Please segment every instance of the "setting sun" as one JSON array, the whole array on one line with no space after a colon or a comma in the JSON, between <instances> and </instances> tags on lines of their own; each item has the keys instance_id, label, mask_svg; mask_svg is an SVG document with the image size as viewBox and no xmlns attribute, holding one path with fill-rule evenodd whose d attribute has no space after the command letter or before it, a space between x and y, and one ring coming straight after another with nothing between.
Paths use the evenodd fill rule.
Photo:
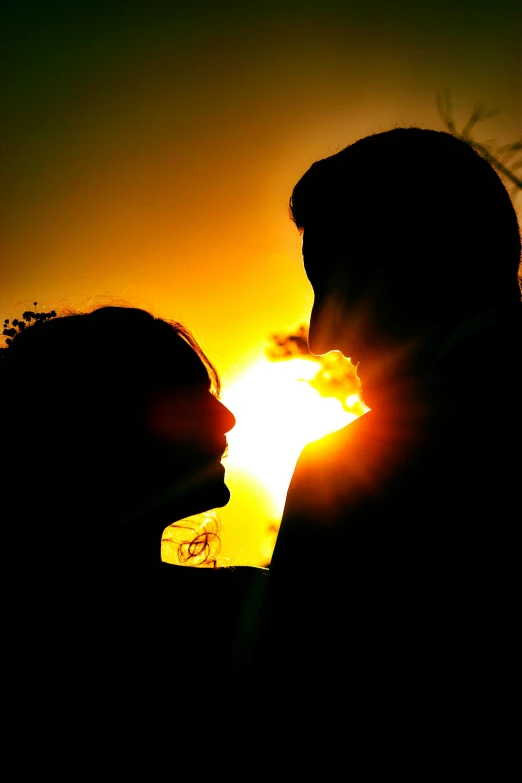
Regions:
<instances>
[{"instance_id":1,"label":"setting sun","mask_svg":"<svg viewBox=\"0 0 522 783\"><path fill-rule=\"evenodd\" d=\"M305 445L347 425L364 411L359 395L353 391L355 374L352 367L340 353L310 359L300 355L281 359L259 358L223 390L221 400L235 415L237 424L227 437L229 445L228 455L224 460L227 484L231 491L231 499L228 505L217 512L223 524L222 548L219 563L224 564L250 563L258 565L269 563L283 509L287 491L296 462ZM175 548L166 543L163 552L164 560L176 561ZM231 545L236 540L243 541L241 550L235 551ZM334 379L338 385L329 393L328 386Z\"/></svg>"},{"instance_id":2,"label":"setting sun","mask_svg":"<svg viewBox=\"0 0 522 783\"><path fill-rule=\"evenodd\" d=\"M309 359L298 358L276 363L264 360L259 361L223 393L223 401L235 414L237 421L236 427L228 435L230 457L226 461L227 470L236 465L253 474L265 485L275 514L281 515L283 508L287 489L296 460L306 443L319 438L344 426L357 417L355 413L346 412L338 399L321 397L309 383L319 371L318 363Z\"/></svg>"}]
</instances>

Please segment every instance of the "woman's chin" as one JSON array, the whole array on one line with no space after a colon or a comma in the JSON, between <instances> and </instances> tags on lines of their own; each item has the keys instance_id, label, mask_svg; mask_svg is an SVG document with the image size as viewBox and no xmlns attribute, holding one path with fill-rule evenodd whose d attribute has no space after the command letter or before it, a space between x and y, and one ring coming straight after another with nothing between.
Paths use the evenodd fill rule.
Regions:
<instances>
[{"instance_id":1,"label":"woman's chin","mask_svg":"<svg viewBox=\"0 0 522 783\"><path fill-rule=\"evenodd\" d=\"M230 490L224 482L224 477L223 473L213 481L210 481L194 492L193 496L189 496L184 499L183 507L178 506L177 511L177 515L178 519L184 518L198 514L217 508L221 508L228 504L231 496Z\"/></svg>"},{"instance_id":2,"label":"woman's chin","mask_svg":"<svg viewBox=\"0 0 522 783\"><path fill-rule=\"evenodd\" d=\"M230 499L231 495L230 491L227 485L223 483L220 489L219 493L220 497L219 502L214 502L213 508L219 508L223 507L228 504Z\"/></svg>"},{"instance_id":3,"label":"woman's chin","mask_svg":"<svg viewBox=\"0 0 522 783\"><path fill-rule=\"evenodd\" d=\"M178 471L174 482L165 478L161 481L156 480L148 489L147 498L143 504L144 508L144 514L150 521L153 516L159 522L167 524L217 508L225 506L230 501L230 491L225 482L225 470L220 461L214 460L193 466L182 475Z\"/></svg>"},{"instance_id":4,"label":"woman's chin","mask_svg":"<svg viewBox=\"0 0 522 783\"><path fill-rule=\"evenodd\" d=\"M192 513L200 513L215 508L221 508L228 504L231 494L229 489L224 481L222 476L220 481L216 481L215 484L211 484L207 487L203 488L201 493L198 497L197 502L201 507L199 511Z\"/></svg>"}]
</instances>

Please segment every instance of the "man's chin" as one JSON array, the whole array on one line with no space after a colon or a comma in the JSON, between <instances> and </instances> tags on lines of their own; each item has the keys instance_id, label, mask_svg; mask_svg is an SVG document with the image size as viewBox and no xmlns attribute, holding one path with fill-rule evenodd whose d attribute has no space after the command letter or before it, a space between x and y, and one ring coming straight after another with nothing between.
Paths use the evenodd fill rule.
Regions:
<instances>
[{"instance_id":1,"label":"man's chin","mask_svg":"<svg viewBox=\"0 0 522 783\"><path fill-rule=\"evenodd\" d=\"M361 385L361 398L365 405L372 409L380 406L385 402L390 391L390 379L379 373L369 371L365 366L362 373L358 375Z\"/></svg>"}]
</instances>

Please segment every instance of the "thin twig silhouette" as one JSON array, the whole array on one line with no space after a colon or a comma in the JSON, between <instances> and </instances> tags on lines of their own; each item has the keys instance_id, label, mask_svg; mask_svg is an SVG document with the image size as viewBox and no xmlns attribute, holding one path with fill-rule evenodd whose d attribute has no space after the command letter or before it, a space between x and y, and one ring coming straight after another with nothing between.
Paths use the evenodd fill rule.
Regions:
<instances>
[{"instance_id":1,"label":"thin twig silhouette","mask_svg":"<svg viewBox=\"0 0 522 783\"><path fill-rule=\"evenodd\" d=\"M498 114L498 109L487 109L480 104L476 106L468 120L459 133L455 123L449 91L445 91L436 97L439 114L443 123L450 133L468 143L497 170L500 175L513 184L511 195L513 199L517 190L522 190L522 181L515 173L522 165L522 160L517 160L508 167L507 163L522 151L522 138L516 142L503 145L494 150L487 148L490 142L478 143L470 134L478 123Z\"/></svg>"}]
</instances>

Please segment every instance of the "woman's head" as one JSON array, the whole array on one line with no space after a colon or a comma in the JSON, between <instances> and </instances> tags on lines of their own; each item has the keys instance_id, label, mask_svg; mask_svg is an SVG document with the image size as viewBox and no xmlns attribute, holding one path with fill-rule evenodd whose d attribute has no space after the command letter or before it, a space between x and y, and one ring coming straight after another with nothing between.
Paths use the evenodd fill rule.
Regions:
<instances>
[{"instance_id":1,"label":"woman's head","mask_svg":"<svg viewBox=\"0 0 522 783\"><path fill-rule=\"evenodd\" d=\"M226 448L225 433L235 425L234 416L218 401L219 376L186 327L159 319L142 310L124 307L101 307L89 313L66 315L35 324L18 334L0 359L0 397L4 413L4 453L16 467L20 490L6 492L11 502L10 526L19 525L22 518L46 520L40 532L55 553L68 540L67 550L88 540L126 534L125 529L140 526L160 536L164 527L178 519L227 504L229 496L220 459ZM25 536L34 537L34 531L25 530Z\"/></svg>"}]
</instances>

